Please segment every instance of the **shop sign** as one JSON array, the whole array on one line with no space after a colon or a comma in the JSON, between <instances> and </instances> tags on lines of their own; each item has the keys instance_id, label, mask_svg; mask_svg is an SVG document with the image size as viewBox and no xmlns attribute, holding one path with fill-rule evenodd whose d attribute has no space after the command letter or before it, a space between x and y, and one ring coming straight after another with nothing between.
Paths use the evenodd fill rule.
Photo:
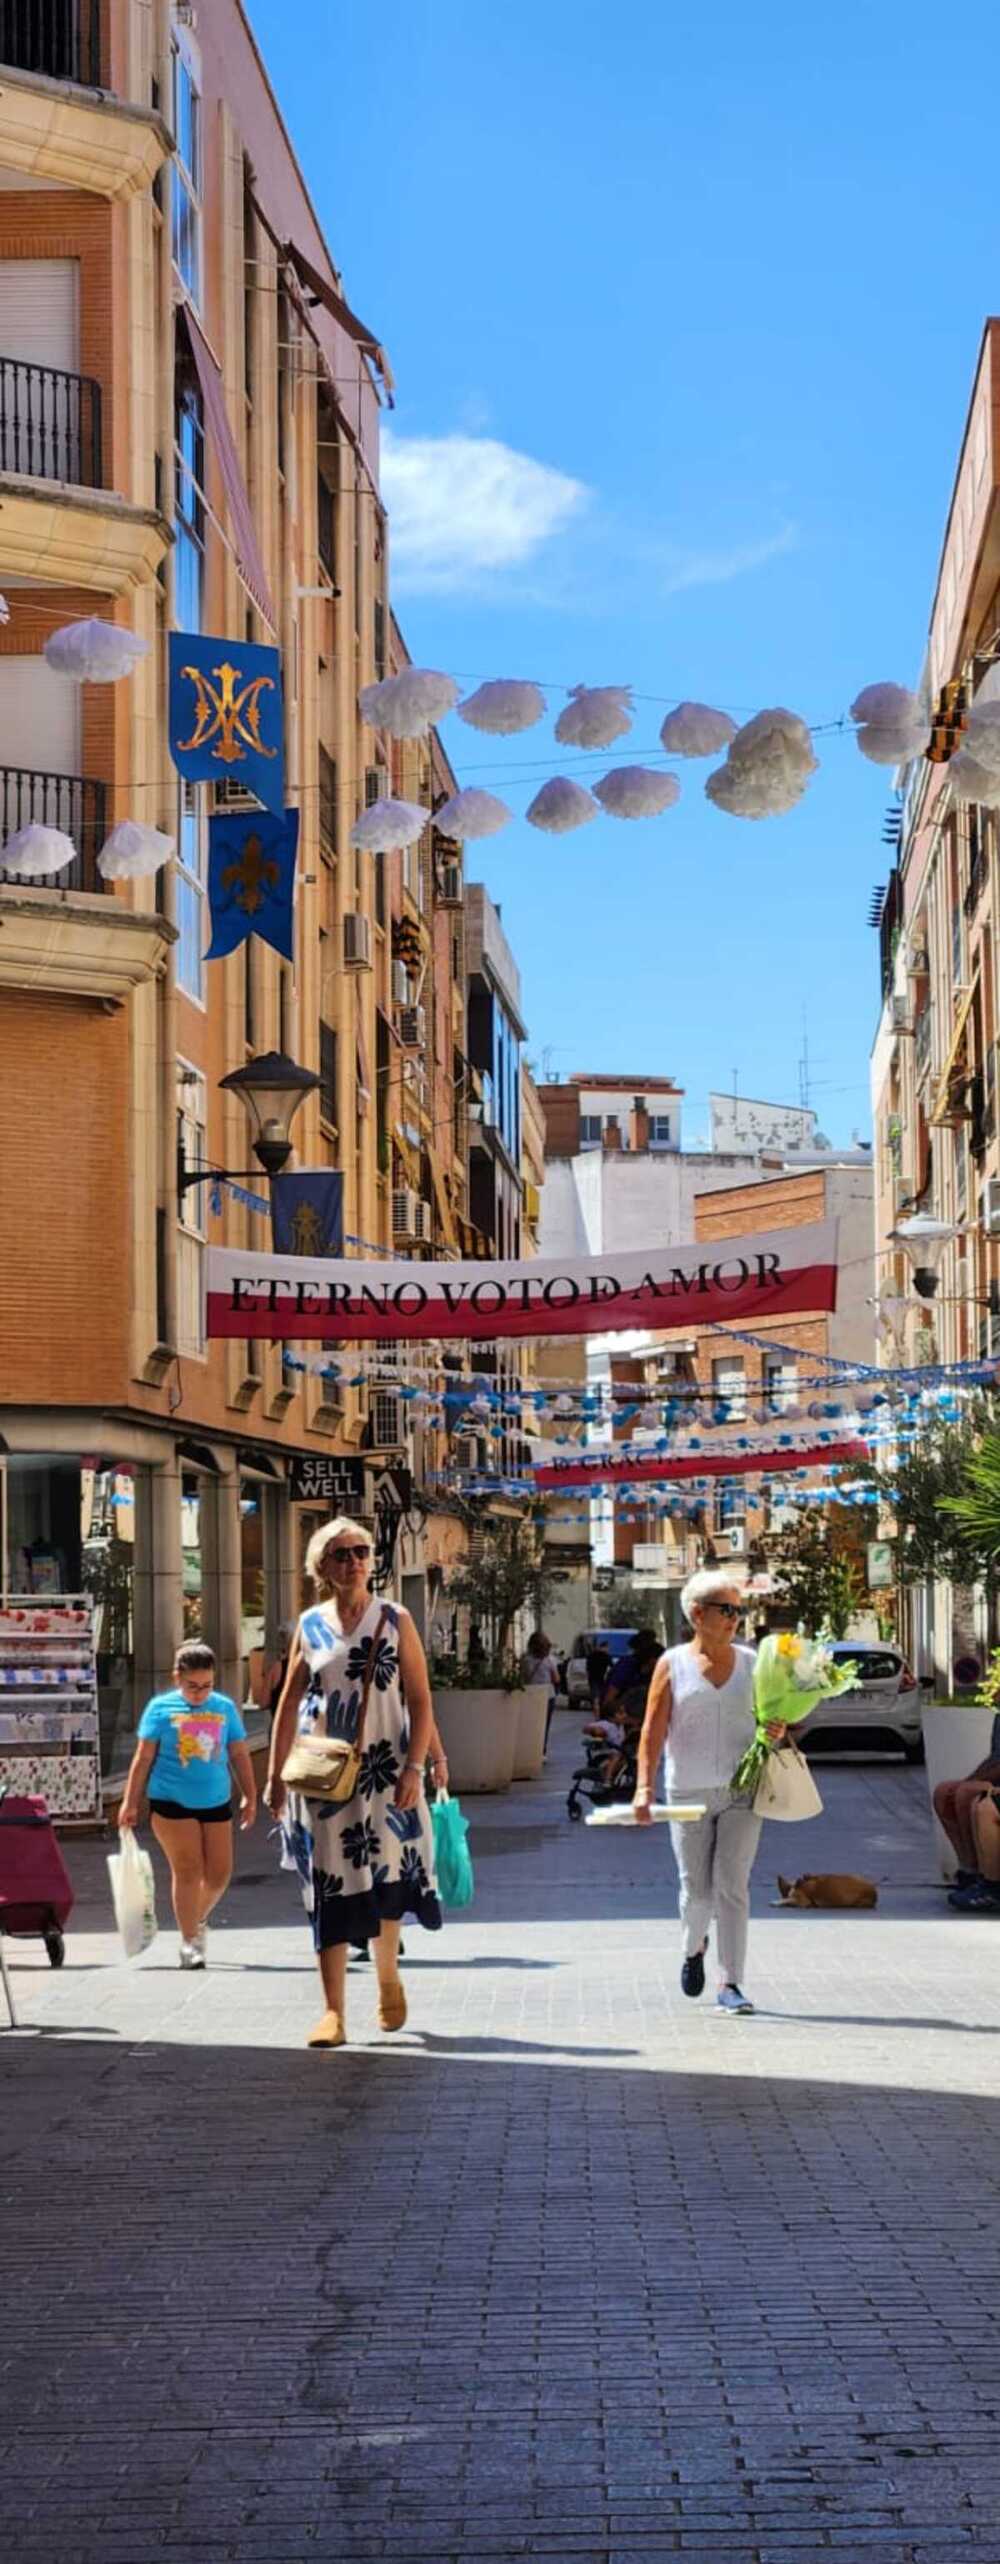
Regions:
<instances>
[{"instance_id":1,"label":"shop sign","mask_svg":"<svg viewBox=\"0 0 1000 2564\"><path fill-rule=\"evenodd\" d=\"M334 1454L318 1453L314 1454L292 1454L289 1461L287 1485L290 1501L324 1505L333 1516L338 1511L358 1511L364 1504L366 1470L363 1462Z\"/></svg>"},{"instance_id":2,"label":"shop sign","mask_svg":"<svg viewBox=\"0 0 1000 2564\"><path fill-rule=\"evenodd\" d=\"M867 1544L867 1584L870 1591L887 1590L894 1586L894 1575L892 1545L887 1541L874 1541Z\"/></svg>"}]
</instances>

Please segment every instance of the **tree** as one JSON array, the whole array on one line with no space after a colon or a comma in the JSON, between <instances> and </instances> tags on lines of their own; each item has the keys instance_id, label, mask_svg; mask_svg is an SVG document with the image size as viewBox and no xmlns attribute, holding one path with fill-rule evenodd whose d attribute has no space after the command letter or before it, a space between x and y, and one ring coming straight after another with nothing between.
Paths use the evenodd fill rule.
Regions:
<instances>
[{"instance_id":1,"label":"tree","mask_svg":"<svg viewBox=\"0 0 1000 2564\"><path fill-rule=\"evenodd\" d=\"M640 1588L630 1581L622 1581L595 1596L595 1624L610 1629L618 1628L635 1629L659 1625L660 1607L648 1589Z\"/></svg>"},{"instance_id":2,"label":"tree","mask_svg":"<svg viewBox=\"0 0 1000 2564\"><path fill-rule=\"evenodd\" d=\"M994 1427L987 1427L978 1446L962 1465L963 1487L958 1494L944 1494L939 1500L939 1511L959 1525L961 1538L973 1547L982 1560L982 1573L995 1568L1000 1546L1000 1432Z\"/></svg>"},{"instance_id":3,"label":"tree","mask_svg":"<svg viewBox=\"0 0 1000 2564\"><path fill-rule=\"evenodd\" d=\"M481 1632L487 1656L498 1666L510 1664L517 1617L530 1606L538 1626L552 1590L552 1579L544 1571L541 1560L538 1524L533 1516L495 1519L474 1534L472 1553L449 1584L449 1600L465 1607Z\"/></svg>"},{"instance_id":4,"label":"tree","mask_svg":"<svg viewBox=\"0 0 1000 2564\"><path fill-rule=\"evenodd\" d=\"M997 1513L984 1513L978 1501L985 1491L972 1474L982 1445L997 1443L994 1402L986 1396L974 1399L959 1417L927 1412L910 1442L900 1442L895 1456L881 1468L873 1463L856 1464L842 1474L873 1486L895 1518L894 1543L897 1584L908 1587L939 1578L959 1587L971 1587L987 1573L1000 1539L994 1528Z\"/></svg>"},{"instance_id":5,"label":"tree","mask_svg":"<svg viewBox=\"0 0 1000 2564\"><path fill-rule=\"evenodd\" d=\"M767 1542L769 1566L781 1605L812 1635L825 1628L836 1638L843 1637L849 1619L861 1600L862 1584L855 1561L838 1544L831 1524L809 1509Z\"/></svg>"}]
</instances>

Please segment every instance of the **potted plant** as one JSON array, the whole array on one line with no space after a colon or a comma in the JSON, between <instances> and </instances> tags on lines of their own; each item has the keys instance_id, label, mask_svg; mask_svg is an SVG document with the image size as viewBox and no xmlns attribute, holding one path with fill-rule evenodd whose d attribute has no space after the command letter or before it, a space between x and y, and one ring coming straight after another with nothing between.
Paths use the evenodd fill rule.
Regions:
<instances>
[{"instance_id":1,"label":"potted plant","mask_svg":"<svg viewBox=\"0 0 1000 2564\"><path fill-rule=\"evenodd\" d=\"M457 1796L506 1790L514 1777L519 1726L520 1682L508 1667L477 1657L472 1664L453 1659L431 1665L431 1679L436 1720L448 1760L451 1786Z\"/></svg>"},{"instance_id":2,"label":"potted plant","mask_svg":"<svg viewBox=\"0 0 1000 2564\"><path fill-rule=\"evenodd\" d=\"M432 1669L436 1715L457 1792L505 1789L513 1778L535 1777L541 1769L547 1701L543 1686L523 1686L520 1676L516 1632L528 1610L538 1622L549 1587L541 1570L539 1522L533 1513L485 1520L474 1510L470 1518L471 1554L449 1584L448 1599L468 1612L470 1628L466 1662Z\"/></svg>"}]
</instances>

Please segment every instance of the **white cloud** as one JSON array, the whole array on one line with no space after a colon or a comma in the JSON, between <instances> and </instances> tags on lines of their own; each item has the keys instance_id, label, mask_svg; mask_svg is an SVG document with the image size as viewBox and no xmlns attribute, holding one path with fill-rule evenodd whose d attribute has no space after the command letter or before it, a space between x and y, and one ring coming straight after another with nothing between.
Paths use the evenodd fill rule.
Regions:
<instances>
[{"instance_id":1,"label":"white cloud","mask_svg":"<svg viewBox=\"0 0 1000 2564\"><path fill-rule=\"evenodd\" d=\"M676 550L662 554L661 594L671 594L698 587L725 583L760 567L797 547L799 529L789 522L772 536L726 549L685 552Z\"/></svg>"},{"instance_id":2,"label":"white cloud","mask_svg":"<svg viewBox=\"0 0 1000 2564\"><path fill-rule=\"evenodd\" d=\"M492 438L455 433L438 438L406 437L385 429L382 441L381 485L389 509L394 586L414 592L458 590L479 586L484 575L517 568L528 562L585 507L591 495L583 483Z\"/></svg>"}]
</instances>

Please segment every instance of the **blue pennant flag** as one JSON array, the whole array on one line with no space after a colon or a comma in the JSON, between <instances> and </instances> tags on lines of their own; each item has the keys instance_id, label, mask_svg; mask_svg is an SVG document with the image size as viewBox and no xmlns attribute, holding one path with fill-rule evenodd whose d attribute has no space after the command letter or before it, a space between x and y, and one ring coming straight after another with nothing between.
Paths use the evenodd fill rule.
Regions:
<instances>
[{"instance_id":1,"label":"blue pennant flag","mask_svg":"<svg viewBox=\"0 0 1000 2564\"><path fill-rule=\"evenodd\" d=\"M325 1169L301 1169L271 1178L272 1240L275 1254L299 1254L314 1257L340 1257L343 1253L343 1178L341 1172Z\"/></svg>"},{"instance_id":2,"label":"blue pennant flag","mask_svg":"<svg viewBox=\"0 0 1000 2564\"><path fill-rule=\"evenodd\" d=\"M279 817L284 811L283 710L279 652L276 648L200 634L170 632L169 639L169 749L177 770L188 781L232 782L252 794Z\"/></svg>"},{"instance_id":3,"label":"blue pennant flag","mask_svg":"<svg viewBox=\"0 0 1000 2564\"><path fill-rule=\"evenodd\" d=\"M275 948L286 960L293 960L293 895L300 812L291 808L279 818L259 809L209 819L208 885L212 935L206 959L219 959L230 953L253 932Z\"/></svg>"}]
</instances>

